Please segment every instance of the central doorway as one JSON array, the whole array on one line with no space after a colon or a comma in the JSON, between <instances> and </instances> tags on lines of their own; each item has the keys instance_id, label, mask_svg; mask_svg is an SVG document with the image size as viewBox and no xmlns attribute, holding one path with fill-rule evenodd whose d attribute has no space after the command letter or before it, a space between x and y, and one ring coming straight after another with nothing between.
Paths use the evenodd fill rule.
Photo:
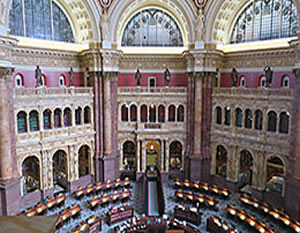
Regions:
<instances>
[{"instance_id":1,"label":"central doorway","mask_svg":"<svg viewBox=\"0 0 300 233\"><path fill-rule=\"evenodd\" d=\"M153 140L151 141L149 141L146 145L146 167L151 166L157 166L155 167L160 168L159 159L159 155L160 151L159 144L157 141Z\"/></svg>"}]
</instances>

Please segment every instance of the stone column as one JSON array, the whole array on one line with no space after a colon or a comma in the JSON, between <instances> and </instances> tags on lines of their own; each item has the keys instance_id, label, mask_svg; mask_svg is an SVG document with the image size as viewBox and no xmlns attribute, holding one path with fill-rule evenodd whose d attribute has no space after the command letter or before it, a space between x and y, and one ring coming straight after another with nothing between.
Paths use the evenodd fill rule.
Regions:
<instances>
[{"instance_id":1,"label":"stone column","mask_svg":"<svg viewBox=\"0 0 300 233\"><path fill-rule=\"evenodd\" d=\"M20 182L17 174L16 163L15 132L15 127L18 127L14 124L14 120L13 104L13 100L12 91L11 92L8 90L12 90L12 85L11 79L13 70L12 68L0 67L0 134L0 197L1 201L0 205L0 215L15 215L19 207L19 203L21 194L20 189Z\"/></svg>"},{"instance_id":2,"label":"stone column","mask_svg":"<svg viewBox=\"0 0 300 233\"><path fill-rule=\"evenodd\" d=\"M137 140L136 143L136 149L137 147L136 151L137 165L137 172L140 172L141 171L141 167L140 160L141 162L140 158L141 154L140 153L140 140Z\"/></svg>"}]
</instances>

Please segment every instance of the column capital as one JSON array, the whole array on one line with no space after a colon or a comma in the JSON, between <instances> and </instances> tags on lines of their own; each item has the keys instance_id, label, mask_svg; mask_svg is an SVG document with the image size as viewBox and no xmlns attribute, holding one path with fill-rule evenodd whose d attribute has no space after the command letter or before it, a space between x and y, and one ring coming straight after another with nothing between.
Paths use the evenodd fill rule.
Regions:
<instances>
[{"instance_id":1,"label":"column capital","mask_svg":"<svg viewBox=\"0 0 300 233\"><path fill-rule=\"evenodd\" d=\"M293 68L293 73L295 76L295 80L296 82L300 82L300 68L295 68L294 70Z\"/></svg>"},{"instance_id":2,"label":"column capital","mask_svg":"<svg viewBox=\"0 0 300 233\"><path fill-rule=\"evenodd\" d=\"M110 71L108 72L103 72L102 74L103 80L118 81L119 72L114 71Z\"/></svg>"},{"instance_id":3,"label":"column capital","mask_svg":"<svg viewBox=\"0 0 300 233\"><path fill-rule=\"evenodd\" d=\"M121 55L122 52L118 50L110 49L104 49L100 50L103 62L102 70L105 72L111 72L113 71L118 72L119 70L119 66Z\"/></svg>"},{"instance_id":4,"label":"column capital","mask_svg":"<svg viewBox=\"0 0 300 233\"><path fill-rule=\"evenodd\" d=\"M10 67L0 67L0 80L3 81L10 81L12 79L12 75L14 71L14 68Z\"/></svg>"}]
</instances>

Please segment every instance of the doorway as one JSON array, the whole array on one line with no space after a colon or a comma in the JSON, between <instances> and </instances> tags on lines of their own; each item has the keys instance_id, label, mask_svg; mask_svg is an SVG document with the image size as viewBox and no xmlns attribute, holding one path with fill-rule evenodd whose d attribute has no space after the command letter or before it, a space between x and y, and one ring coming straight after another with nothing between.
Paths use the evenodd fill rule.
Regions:
<instances>
[{"instance_id":1,"label":"doorway","mask_svg":"<svg viewBox=\"0 0 300 233\"><path fill-rule=\"evenodd\" d=\"M160 168L159 157L160 150L158 142L153 140L153 141L148 142L146 145L146 167L151 166L157 166L155 167Z\"/></svg>"}]
</instances>

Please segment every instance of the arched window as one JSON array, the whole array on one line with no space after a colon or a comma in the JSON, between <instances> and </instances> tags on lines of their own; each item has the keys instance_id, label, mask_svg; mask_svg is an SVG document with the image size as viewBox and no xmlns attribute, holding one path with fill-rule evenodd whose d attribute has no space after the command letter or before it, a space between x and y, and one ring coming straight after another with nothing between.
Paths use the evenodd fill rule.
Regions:
<instances>
[{"instance_id":1,"label":"arched window","mask_svg":"<svg viewBox=\"0 0 300 233\"><path fill-rule=\"evenodd\" d=\"M161 123L165 122L165 107L162 105L160 105L158 109L158 121Z\"/></svg>"},{"instance_id":2,"label":"arched window","mask_svg":"<svg viewBox=\"0 0 300 233\"><path fill-rule=\"evenodd\" d=\"M245 128L250 129L252 128L252 111L248 109L246 109L245 114Z\"/></svg>"},{"instance_id":3,"label":"arched window","mask_svg":"<svg viewBox=\"0 0 300 233\"><path fill-rule=\"evenodd\" d=\"M240 87L246 87L246 79L243 75L240 79Z\"/></svg>"},{"instance_id":4,"label":"arched window","mask_svg":"<svg viewBox=\"0 0 300 233\"><path fill-rule=\"evenodd\" d=\"M56 109L54 112L54 127L57 128L61 128L62 126L61 116L62 114L60 109Z\"/></svg>"},{"instance_id":5,"label":"arched window","mask_svg":"<svg viewBox=\"0 0 300 233\"><path fill-rule=\"evenodd\" d=\"M184 120L184 108L181 104L177 109L177 121L179 122L183 122Z\"/></svg>"},{"instance_id":6,"label":"arched window","mask_svg":"<svg viewBox=\"0 0 300 233\"><path fill-rule=\"evenodd\" d=\"M288 134L289 130L289 113L283 112L280 115L280 120L279 125L280 123L279 128L279 132L283 134Z\"/></svg>"},{"instance_id":7,"label":"arched window","mask_svg":"<svg viewBox=\"0 0 300 233\"><path fill-rule=\"evenodd\" d=\"M183 46L183 41L181 32L175 20L167 13L161 10L152 8L143 10L134 15L129 21L126 26L122 36L122 46Z\"/></svg>"},{"instance_id":8,"label":"arched window","mask_svg":"<svg viewBox=\"0 0 300 233\"><path fill-rule=\"evenodd\" d=\"M266 87L266 78L267 77L264 76L260 77L260 87Z\"/></svg>"},{"instance_id":9,"label":"arched window","mask_svg":"<svg viewBox=\"0 0 300 233\"><path fill-rule=\"evenodd\" d=\"M34 110L35 111L31 111L29 115L29 120L30 130L31 132L38 131L39 129L39 116L38 112Z\"/></svg>"},{"instance_id":10,"label":"arched window","mask_svg":"<svg viewBox=\"0 0 300 233\"><path fill-rule=\"evenodd\" d=\"M262 130L263 126L263 115L262 111L258 110L255 112L255 129L260 130Z\"/></svg>"},{"instance_id":11,"label":"arched window","mask_svg":"<svg viewBox=\"0 0 300 233\"><path fill-rule=\"evenodd\" d=\"M23 85L23 80L21 75L17 74L15 77L15 87L18 88L22 87Z\"/></svg>"},{"instance_id":12,"label":"arched window","mask_svg":"<svg viewBox=\"0 0 300 233\"><path fill-rule=\"evenodd\" d=\"M79 168L78 166L79 173L79 177L81 177L90 174L90 170L91 156L91 151L89 147L90 146L85 145L80 148L78 153L79 159Z\"/></svg>"},{"instance_id":13,"label":"arched window","mask_svg":"<svg viewBox=\"0 0 300 233\"><path fill-rule=\"evenodd\" d=\"M27 132L27 114L23 111L22 111L18 113L17 116L17 127L18 133L23 133Z\"/></svg>"},{"instance_id":14,"label":"arched window","mask_svg":"<svg viewBox=\"0 0 300 233\"><path fill-rule=\"evenodd\" d=\"M170 159L169 166L170 170L180 170L182 167L182 145L179 141L175 141L170 144Z\"/></svg>"},{"instance_id":15,"label":"arched window","mask_svg":"<svg viewBox=\"0 0 300 233\"><path fill-rule=\"evenodd\" d=\"M149 121L152 122L156 122L156 106L155 105L151 105L149 109Z\"/></svg>"},{"instance_id":16,"label":"arched window","mask_svg":"<svg viewBox=\"0 0 300 233\"><path fill-rule=\"evenodd\" d=\"M137 120L137 109L136 105L131 105L130 108L130 121L132 122L136 122Z\"/></svg>"},{"instance_id":17,"label":"arched window","mask_svg":"<svg viewBox=\"0 0 300 233\"><path fill-rule=\"evenodd\" d=\"M91 110L89 106L86 106L84 109L84 124L90 124L91 122Z\"/></svg>"},{"instance_id":18,"label":"arched window","mask_svg":"<svg viewBox=\"0 0 300 233\"><path fill-rule=\"evenodd\" d=\"M283 38L297 36L298 26L298 17L296 5L294 4L293 0L281 0L283 1L275 0L251 0L249 5L240 13L235 23L231 36L230 43L238 43L252 41L265 40Z\"/></svg>"},{"instance_id":19,"label":"arched window","mask_svg":"<svg viewBox=\"0 0 300 233\"><path fill-rule=\"evenodd\" d=\"M38 159L34 156L28 156L22 163L22 175L23 181L22 183L23 195L26 195L27 193L34 192L34 191L39 189L40 187L40 164Z\"/></svg>"},{"instance_id":20,"label":"arched window","mask_svg":"<svg viewBox=\"0 0 300 233\"><path fill-rule=\"evenodd\" d=\"M126 141L123 145L123 168L127 170L129 170L136 169L137 164L136 157L136 148L134 143L130 141Z\"/></svg>"},{"instance_id":21,"label":"arched window","mask_svg":"<svg viewBox=\"0 0 300 233\"><path fill-rule=\"evenodd\" d=\"M148 119L147 116L147 106L146 105L142 105L141 108L141 122L145 123L145 121L146 123Z\"/></svg>"},{"instance_id":22,"label":"arched window","mask_svg":"<svg viewBox=\"0 0 300 233\"><path fill-rule=\"evenodd\" d=\"M222 111L221 107L216 107L216 124L222 124Z\"/></svg>"},{"instance_id":23,"label":"arched window","mask_svg":"<svg viewBox=\"0 0 300 233\"><path fill-rule=\"evenodd\" d=\"M277 192L282 193L285 181L284 174L284 164L281 159L277 156L271 156L267 161L267 177L266 190L269 191L273 191Z\"/></svg>"},{"instance_id":24,"label":"arched window","mask_svg":"<svg viewBox=\"0 0 300 233\"><path fill-rule=\"evenodd\" d=\"M170 105L168 109L168 121L171 122L175 122L175 106L174 105Z\"/></svg>"},{"instance_id":25,"label":"arched window","mask_svg":"<svg viewBox=\"0 0 300 233\"><path fill-rule=\"evenodd\" d=\"M45 75L41 75L41 82L42 80L41 85L42 87L46 86L46 79Z\"/></svg>"},{"instance_id":26,"label":"arched window","mask_svg":"<svg viewBox=\"0 0 300 233\"><path fill-rule=\"evenodd\" d=\"M43 116L44 128L45 130L50 129L51 129L51 111L48 109L47 109L43 112Z\"/></svg>"},{"instance_id":27,"label":"arched window","mask_svg":"<svg viewBox=\"0 0 300 233\"><path fill-rule=\"evenodd\" d=\"M247 185L252 185L252 180L253 158L250 152L246 150L243 150L240 154L240 159L238 181L239 187L240 189L246 186Z\"/></svg>"},{"instance_id":28,"label":"arched window","mask_svg":"<svg viewBox=\"0 0 300 233\"><path fill-rule=\"evenodd\" d=\"M56 3L55 1L51 0L13 0L12 5L9 16L9 21L10 33L11 35L28 37L33 38L49 40L61 41L68 42L74 42L74 38L71 26L68 19L64 13Z\"/></svg>"},{"instance_id":29,"label":"arched window","mask_svg":"<svg viewBox=\"0 0 300 233\"><path fill-rule=\"evenodd\" d=\"M62 76L59 76L59 87L64 87L65 85L65 80L64 76L60 75Z\"/></svg>"},{"instance_id":30,"label":"arched window","mask_svg":"<svg viewBox=\"0 0 300 233\"><path fill-rule=\"evenodd\" d=\"M242 127L242 110L239 108L238 107L235 111L235 123L236 127Z\"/></svg>"},{"instance_id":31,"label":"arched window","mask_svg":"<svg viewBox=\"0 0 300 233\"><path fill-rule=\"evenodd\" d=\"M287 88L291 87L290 86L290 78L287 76L283 76L282 79L282 87Z\"/></svg>"},{"instance_id":32,"label":"arched window","mask_svg":"<svg viewBox=\"0 0 300 233\"><path fill-rule=\"evenodd\" d=\"M221 176L226 177L227 175L227 151L223 146L219 145L218 147L217 145L216 160L216 174Z\"/></svg>"},{"instance_id":33,"label":"arched window","mask_svg":"<svg viewBox=\"0 0 300 233\"><path fill-rule=\"evenodd\" d=\"M268 114L268 131L271 132L276 132L277 124L277 116L276 112L272 111L271 110Z\"/></svg>"},{"instance_id":34,"label":"arched window","mask_svg":"<svg viewBox=\"0 0 300 233\"><path fill-rule=\"evenodd\" d=\"M53 176L53 184L54 186L57 185L63 188L63 189L67 189L68 185L68 160L66 152L62 150L58 150L53 156L52 158Z\"/></svg>"},{"instance_id":35,"label":"arched window","mask_svg":"<svg viewBox=\"0 0 300 233\"><path fill-rule=\"evenodd\" d=\"M64 111L64 127L68 127L72 126L72 113L70 109L71 108L66 108Z\"/></svg>"},{"instance_id":36,"label":"arched window","mask_svg":"<svg viewBox=\"0 0 300 233\"><path fill-rule=\"evenodd\" d=\"M81 107L78 107L75 111L75 124L77 125L81 125L82 123L82 111Z\"/></svg>"},{"instance_id":37,"label":"arched window","mask_svg":"<svg viewBox=\"0 0 300 233\"><path fill-rule=\"evenodd\" d=\"M231 111L230 107L225 107L224 112L225 110L224 119L224 123L226 126L230 126L231 116Z\"/></svg>"},{"instance_id":38,"label":"arched window","mask_svg":"<svg viewBox=\"0 0 300 233\"><path fill-rule=\"evenodd\" d=\"M127 122L128 120L128 107L124 104L123 106L122 104L121 111L121 121L123 121Z\"/></svg>"}]
</instances>

